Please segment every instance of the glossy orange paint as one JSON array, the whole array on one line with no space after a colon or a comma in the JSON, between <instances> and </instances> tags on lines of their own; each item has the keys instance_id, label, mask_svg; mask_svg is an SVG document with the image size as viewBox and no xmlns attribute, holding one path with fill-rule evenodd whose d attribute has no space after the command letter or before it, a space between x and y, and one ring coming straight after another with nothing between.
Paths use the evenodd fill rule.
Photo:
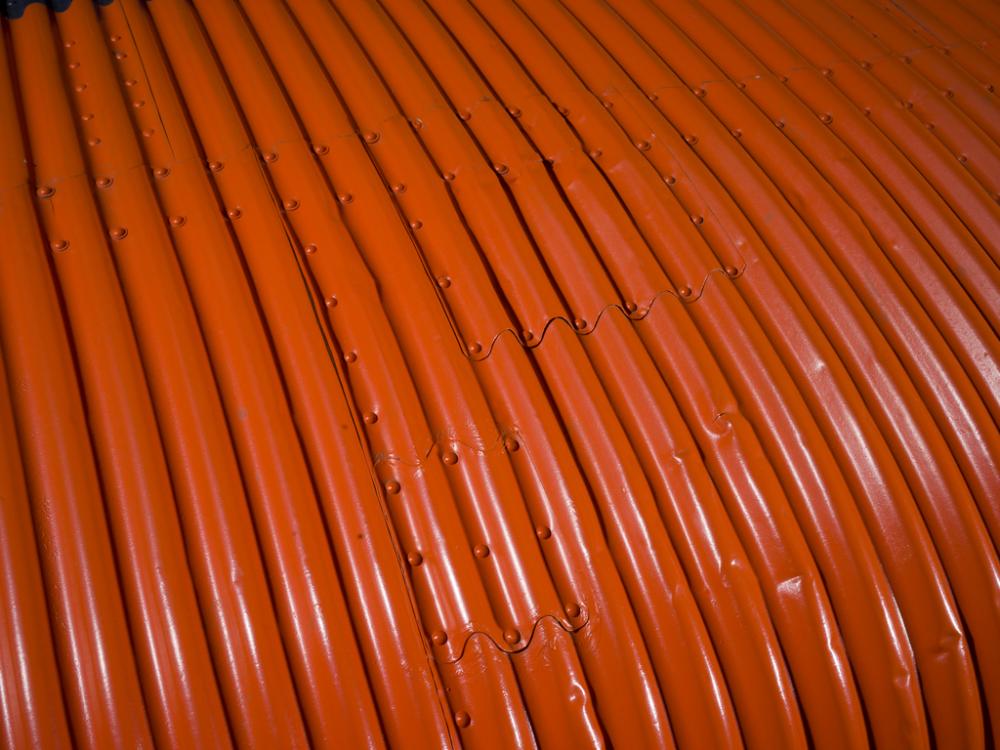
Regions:
<instances>
[{"instance_id":1,"label":"glossy orange paint","mask_svg":"<svg viewBox=\"0 0 1000 750\"><path fill-rule=\"evenodd\" d=\"M1000 11L984 0L16 0L0 11L0 735L5 747L798 748L993 747L1000 739L1000 257Z\"/></svg>"}]
</instances>

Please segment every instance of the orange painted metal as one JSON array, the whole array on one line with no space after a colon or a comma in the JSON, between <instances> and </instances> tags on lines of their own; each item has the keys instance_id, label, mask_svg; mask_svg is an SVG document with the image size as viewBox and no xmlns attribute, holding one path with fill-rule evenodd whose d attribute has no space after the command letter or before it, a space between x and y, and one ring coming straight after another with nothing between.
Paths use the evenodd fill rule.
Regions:
<instances>
[{"instance_id":1,"label":"orange painted metal","mask_svg":"<svg viewBox=\"0 0 1000 750\"><path fill-rule=\"evenodd\" d=\"M9 747L798 748L995 747L1000 737L1000 10L987 0L8 0L0 14L0 743Z\"/></svg>"}]
</instances>

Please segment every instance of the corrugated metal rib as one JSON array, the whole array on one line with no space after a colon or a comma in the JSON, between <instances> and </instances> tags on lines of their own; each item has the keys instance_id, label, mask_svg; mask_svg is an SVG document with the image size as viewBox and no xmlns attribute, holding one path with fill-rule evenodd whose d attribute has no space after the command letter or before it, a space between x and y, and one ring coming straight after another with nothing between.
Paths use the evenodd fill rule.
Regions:
<instances>
[{"instance_id":1,"label":"corrugated metal rib","mask_svg":"<svg viewBox=\"0 0 1000 750\"><path fill-rule=\"evenodd\" d=\"M1000 738L1000 109L1000 11L987 0L114 0L6 3L0 46L0 738L11 747L807 747L990 747Z\"/></svg>"}]
</instances>

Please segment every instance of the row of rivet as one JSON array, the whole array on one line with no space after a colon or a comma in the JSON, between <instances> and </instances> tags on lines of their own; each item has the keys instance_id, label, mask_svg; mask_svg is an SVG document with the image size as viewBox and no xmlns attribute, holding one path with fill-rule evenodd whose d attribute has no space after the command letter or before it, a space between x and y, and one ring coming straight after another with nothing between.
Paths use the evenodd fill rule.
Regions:
<instances>
[{"instance_id":1,"label":"row of rivet","mask_svg":"<svg viewBox=\"0 0 1000 750\"><path fill-rule=\"evenodd\" d=\"M518 630L512 628L504 629L503 638L508 644L515 645L522 639ZM402 488L398 480L388 480L383 487L388 495L398 495ZM416 567L422 565L424 559L420 551L412 551L406 555L409 565ZM455 465L458 461L458 454L453 451L442 451L441 456L442 462L447 465ZM455 721L461 727L466 727L472 722L468 712L460 711L455 713ZM489 557L490 551L488 545L480 544L473 547L473 554L480 559ZM448 639L445 631L435 631L430 638L435 645L444 645ZM368 426L378 422L378 413L370 410L361 417ZM371 145L380 141L380 134L375 131L364 134L364 140ZM520 447L517 441L509 437L505 442L505 446L509 452L516 452ZM350 364L357 361L357 354L354 350L344 353L344 359ZM537 531L539 538L545 539L550 537L551 533L547 528L539 527ZM354 201L350 193L338 195L339 202L346 204ZM406 186L401 183L390 186L394 193L400 194L406 191ZM329 152L327 146L314 146L312 150L319 155L324 155ZM263 156L265 162L272 163L278 159L277 154L268 153ZM326 300L327 307L335 307L338 303L336 296L331 295ZM580 611L578 605L567 605L567 612L572 616ZM293 210L298 207L298 202L293 200L285 203L286 210ZM438 283L445 288L451 285L449 277L442 277ZM310 244L305 247L305 253L310 254L316 253L316 245ZM494 168L500 174L506 174L508 170L505 165L498 165ZM422 228L422 221L413 221L410 226L415 230ZM453 172L443 175L445 180L450 181L455 179Z\"/></svg>"},{"instance_id":2,"label":"row of rivet","mask_svg":"<svg viewBox=\"0 0 1000 750\"><path fill-rule=\"evenodd\" d=\"M821 113L817 116L825 124L830 125L833 121L832 115L828 113ZM913 101L899 100L898 104L905 109L913 110ZM700 98L707 96L707 91L703 88L697 88L691 92ZM833 69L825 68L820 71L825 78L832 78L834 74ZM951 89L940 92L943 97L950 99L954 99L954 93ZM857 64L863 69L868 71L871 67L871 63L867 61L861 61ZM786 86L790 79L785 75L780 75L775 78ZM965 164L968 158L963 153L955 156L959 162ZM775 121L774 125L780 129L785 128L785 122L779 119ZM907 64L912 63L911 57L901 54L900 59ZM746 82L741 80L736 84L739 89L746 89ZM936 128L932 122L925 122L925 127L932 131ZM733 130L732 135L738 139L742 136L741 130ZM994 91L994 85L985 83L986 90L991 93ZM652 101L656 101L659 97L654 93L649 93L648 98ZM866 117L871 117L871 109L866 107L863 111ZM642 151L648 144L636 144ZM605 102L605 106L609 108L613 106L611 102ZM697 143L697 138L693 141L688 140L689 143ZM761 76L753 76L754 80ZM598 150L597 155L601 154Z\"/></svg>"},{"instance_id":3,"label":"row of rivet","mask_svg":"<svg viewBox=\"0 0 1000 750\"><path fill-rule=\"evenodd\" d=\"M912 65L913 60L908 53L897 55L885 55L881 60L894 56L907 65ZM826 125L833 124L833 116L828 113L820 113L819 118ZM873 64L868 60L857 60L857 65L863 70L871 70ZM905 110L913 110L913 102L901 99L896 103ZM947 99L955 99L955 92L950 89L945 89L940 95ZM967 164L969 159L967 155L959 153L954 155L960 164ZM826 78L832 78L835 72L830 68L824 68L819 72ZM984 83L983 87L991 94L996 90L992 83ZM788 75L777 75L777 80L784 84L788 83ZM779 129L785 128L785 120L777 120L774 124ZM925 122L924 127L931 131L935 130L934 122ZM871 117L872 112L870 107L866 107L862 110L865 117ZM938 50L946 56L951 54L950 50L945 46ZM694 93L698 96L705 96L704 89L697 89ZM736 85L741 89L745 89L747 84L743 81L739 81ZM992 197L996 202L1000 203L1000 192ZM733 136L739 138L741 134L739 130L733 130ZM651 94L649 98L655 102L655 94ZM760 79L758 75L753 79Z\"/></svg>"},{"instance_id":4,"label":"row of rivet","mask_svg":"<svg viewBox=\"0 0 1000 750\"><path fill-rule=\"evenodd\" d=\"M739 275L739 271L735 266L729 265L723 269L729 278L734 278ZM681 297L689 298L693 293L692 287L683 287L677 291ZM663 178L666 185L672 188L676 185L676 177L671 174ZM696 226L701 226L704 222L704 217L700 215L695 215L690 217L692 223ZM699 142L697 136L689 135L685 139L690 145L695 145ZM733 137L739 138L743 134L739 131L735 129L732 133ZM625 308L628 309L628 303Z\"/></svg>"},{"instance_id":5,"label":"row of rivet","mask_svg":"<svg viewBox=\"0 0 1000 750\"><path fill-rule=\"evenodd\" d=\"M641 140L632 144L640 151L649 151L652 147L651 140ZM688 286L677 289L678 296L687 299L693 295L693 289ZM687 144L694 146L699 143L698 135L689 134L683 137ZM727 266L724 270L729 277L734 278L740 273L734 266ZM690 219L694 225L700 227L704 222L704 217L700 215L692 215ZM593 149L589 151L589 156L597 161L604 153L599 149ZM671 187L676 184L676 176L670 175L663 178L664 182ZM706 89L699 88L691 92L700 98L704 98L707 94ZM630 313L634 312L637 306L633 303L625 303L625 310ZM586 328L586 321L576 320L573 325L578 329ZM605 107L609 109L613 108L613 102L606 99L603 103ZM653 102L657 99L656 95L651 93L649 97ZM739 138L741 134L739 131L733 131L733 136Z\"/></svg>"},{"instance_id":6,"label":"row of rivet","mask_svg":"<svg viewBox=\"0 0 1000 750\"><path fill-rule=\"evenodd\" d=\"M914 106L912 101L899 99L896 104L906 110L911 111ZM832 124L833 118L830 113L821 113L817 116L826 125ZM954 91L948 89L940 92L942 96L950 100L954 98ZM955 155L958 162L965 165L968 160L967 155L959 153ZM859 66L865 70L869 70L872 64L867 61L859 61ZM777 128L783 129L786 123L781 118L773 122ZM829 79L833 76L833 71L827 68L820 72ZM871 117L872 111L870 107L864 107L862 111L865 117ZM786 75L776 76L780 82L787 85L789 79ZM924 126L931 131L935 130L934 122L924 122ZM911 57L901 54L900 59L907 64L911 64ZM991 83L984 86L988 92L992 93L995 89ZM731 133L738 138L743 134L739 131L735 130ZM745 83L741 81L736 85L741 89L745 89ZM994 199L1000 202L1000 195L996 195Z\"/></svg>"},{"instance_id":7,"label":"row of rivet","mask_svg":"<svg viewBox=\"0 0 1000 750\"><path fill-rule=\"evenodd\" d=\"M471 355L483 352L481 342L472 342L466 346ZM527 346L536 338L532 330L523 330L520 335ZM449 288L453 282L449 276L441 276L436 281L441 288ZM582 331L587 328L587 320L577 318L572 321L573 328ZM54 189L47 187L40 187L37 192L40 198L47 198L54 194ZM694 290L687 286L678 290L679 297L690 298ZM183 226L185 222L184 217L170 217L170 224L175 227ZM724 270L729 277L734 278L740 273L735 266L727 266ZM100 178L97 182L99 187L108 188L113 182L113 178ZM242 214L239 208L227 210L227 215L232 219L238 219ZM289 211L297 209L299 204L294 200L285 201L284 208ZM634 313L638 307L635 302L627 302L624 306L627 313ZM316 244L308 244L304 248L305 254L312 255L318 250ZM325 300L328 307L337 307L338 301L334 295ZM155 170L156 175L161 178L169 175L169 170L165 168ZM350 352L344 356L349 363L355 361L357 354ZM221 170L222 165L214 161L210 167L217 171ZM692 221L698 226L703 222L702 217L693 217ZM416 229L423 225L419 222L414 222L410 225ZM666 179L667 184L672 184L676 181L672 176Z\"/></svg>"},{"instance_id":8,"label":"row of rivet","mask_svg":"<svg viewBox=\"0 0 1000 750\"><path fill-rule=\"evenodd\" d=\"M122 240L129 234L126 227L117 227L109 230L110 237L115 240ZM55 189L49 186L42 186L36 189L36 194L43 199L52 197L55 193ZM95 181L96 186L101 189L109 189L115 181L112 177L99 177ZM51 248L57 252L63 252L69 248L69 242L65 240L58 240L50 243ZM88 90L87 82L80 82L73 87L75 92L81 94ZM87 144L93 148L103 143L101 139L95 136L88 139ZM82 122L91 122L95 116L92 112L85 112L80 115ZM80 69L80 61L72 61L67 63L67 67L71 72ZM113 53L116 60L121 61L127 57L127 53L118 50ZM76 44L75 40L68 40L64 42L65 49L72 49ZM125 79L124 85L130 88L139 83L133 79ZM137 100L132 102L133 108L141 108L145 104L144 100ZM155 132L151 130L143 130L142 135L149 138ZM120 35L110 36L110 41L115 43L121 40ZM170 222L176 226L178 219L173 218Z\"/></svg>"},{"instance_id":9,"label":"row of rivet","mask_svg":"<svg viewBox=\"0 0 1000 750\"><path fill-rule=\"evenodd\" d=\"M368 132L362 136L367 143L372 144L377 143L380 138L380 134L376 132ZM735 82L740 89L746 88L746 80L758 80L762 78L763 74L757 74ZM703 98L707 96L708 92L702 85L689 90L698 98ZM410 121L411 126L417 131L423 127L423 121L418 117ZM515 107L511 107L506 110L513 118L519 118L522 114L521 110ZM569 108L553 103L554 108L564 117L569 114ZM472 112L466 111L458 114L461 120L467 121L472 118ZM656 92L651 92L646 95L650 101L657 101L659 97ZM829 68L824 68L821 73L827 77L832 77L834 71ZM868 61L859 61L858 64L864 69L869 69L872 64ZM784 75L774 76L783 83L787 83L788 77ZM605 100L602 105L609 109L614 106L612 101ZM907 63L911 62L910 56L900 54L900 59ZM987 91L992 92L994 87L990 84L986 84ZM948 48L942 48L943 54L949 54ZM672 86L664 88L682 88L682 86ZM716 81L705 81L706 85ZM947 92L950 97L953 92Z\"/></svg>"}]
</instances>

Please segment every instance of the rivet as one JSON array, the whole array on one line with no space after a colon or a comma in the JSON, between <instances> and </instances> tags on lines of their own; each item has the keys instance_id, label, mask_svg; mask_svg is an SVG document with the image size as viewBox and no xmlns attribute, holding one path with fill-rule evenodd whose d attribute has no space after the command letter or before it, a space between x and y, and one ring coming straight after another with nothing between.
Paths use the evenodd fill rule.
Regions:
<instances>
[{"instance_id":1,"label":"rivet","mask_svg":"<svg viewBox=\"0 0 1000 750\"><path fill-rule=\"evenodd\" d=\"M442 276L437 279L437 283L439 287L443 288L447 288L451 286L451 281L450 277L446 276Z\"/></svg>"},{"instance_id":2,"label":"rivet","mask_svg":"<svg viewBox=\"0 0 1000 750\"><path fill-rule=\"evenodd\" d=\"M699 138L695 135L692 134L685 137L686 142L690 145L695 145L699 142Z\"/></svg>"},{"instance_id":3,"label":"rivet","mask_svg":"<svg viewBox=\"0 0 1000 750\"><path fill-rule=\"evenodd\" d=\"M278 155L273 152L268 152L263 155L264 161L268 163L273 163L278 159Z\"/></svg>"},{"instance_id":4,"label":"rivet","mask_svg":"<svg viewBox=\"0 0 1000 750\"><path fill-rule=\"evenodd\" d=\"M690 297L694 291L690 288L692 287L685 286L679 290L679 294L683 297Z\"/></svg>"},{"instance_id":5,"label":"rivet","mask_svg":"<svg viewBox=\"0 0 1000 750\"><path fill-rule=\"evenodd\" d=\"M648 100L652 102L653 102L657 101L659 97L656 93L651 93L647 95Z\"/></svg>"},{"instance_id":6,"label":"rivet","mask_svg":"<svg viewBox=\"0 0 1000 750\"><path fill-rule=\"evenodd\" d=\"M123 227L119 227L110 231L110 236L116 240L120 240L124 238L127 234L127 229Z\"/></svg>"},{"instance_id":7,"label":"rivet","mask_svg":"<svg viewBox=\"0 0 1000 750\"><path fill-rule=\"evenodd\" d=\"M63 240L59 240L51 243L51 248L55 251L60 252L64 251L68 249L69 245L68 241Z\"/></svg>"},{"instance_id":8,"label":"rivet","mask_svg":"<svg viewBox=\"0 0 1000 750\"><path fill-rule=\"evenodd\" d=\"M742 131L739 129L734 129L730 132L733 137L738 139L742 137Z\"/></svg>"},{"instance_id":9,"label":"rivet","mask_svg":"<svg viewBox=\"0 0 1000 750\"><path fill-rule=\"evenodd\" d=\"M540 539L549 539L551 536L551 531L548 527L542 526L538 526L536 529L536 536Z\"/></svg>"},{"instance_id":10,"label":"rivet","mask_svg":"<svg viewBox=\"0 0 1000 750\"><path fill-rule=\"evenodd\" d=\"M530 341L534 339L534 335L533 331L527 330L522 331L522 336L525 341Z\"/></svg>"},{"instance_id":11,"label":"rivet","mask_svg":"<svg viewBox=\"0 0 1000 750\"><path fill-rule=\"evenodd\" d=\"M114 182L113 178L109 177L101 177L96 180L96 185L100 188L107 188L111 186Z\"/></svg>"},{"instance_id":12,"label":"rivet","mask_svg":"<svg viewBox=\"0 0 1000 750\"><path fill-rule=\"evenodd\" d=\"M333 308L337 306L339 302L336 296L330 295L325 301L326 307Z\"/></svg>"},{"instance_id":13,"label":"rivet","mask_svg":"<svg viewBox=\"0 0 1000 750\"><path fill-rule=\"evenodd\" d=\"M378 142L380 138L380 134L377 132L369 132L364 135L364 139L367 143L372 144Z\"/></svg>"},{"instance_id":14,"label":"rivet","mask_svg":"<svg viewBox=\"0 0 1000 750\"><path fill-rule=\"evenodd\" d=\"M443 178L447 181L454 181L455 177L455 174L450 172L448 173L443 174Z\"/></svg>"},{"instance_id":15,"label":"rivet","mask_svg":"<svg viewBox=\"0 0 1000 750\"><path fill-rule=\"evenodd\" d=\"M137 81L133 79L129 79L124 81L124 85L127 87L132 87L136 85Z\"/></svg>"},{"instance_id":16,"label":"rivet","mask_svg":"<svg viewBox=\"0 0 1000 750\"><path fill-rule=\"evenodd\" d=\"M109 38L112 43L116 43L120 41L121 41L122 37L118 34L114 35Z\"/></svg>"},{"instance_id":17,"label":"rivet","mask_svg":"<svg viewBox=\"0 0 1000 750\"><path fill-rule=\"evenodd\" d=\"M518 630L512 628L504 630L503 635L504 640L509 644L513 645L517 643L521 640L521 636Z\"/></svg>"},{"instance_id":18,"label":"rivet","mask_svg":"<svg viewBox=\"0 0 1000 750\"><path fill-rule=\"evenodd\" d=\"M639 141L635 143L635 147L641 151L646 151L650 149L650 143L647 141Z\"/></svg>"},{"instance_id":19,"label":"rivet","mask_svg":"<svg viewBox=\"0 0 1000 750\"><path fill-rule=\"evenodd\" d=\"M871 115L871 110L868 106L863 109L863 112L866 117L870 117Z\"/></svg>"},{"instance_id":20,"label":"rivet","mask_svg":"<svg viewBox=\"0 0 1000 750\"><path fill-rule=\"evenodd\" d=\"M905 101L901 103L903 107L908 110L912 110L913 108L913 103L910 101Z\"/></svg>"},{"instance_id":21,"label":"rivet","mask_svg":"<svg viewBox=\"0 0 1000 750\"><path fill-rule=\"evenodd\" d=\"M156 177L161 179L169 176L170 172L169 168L162 167L154 169L154 174Z\"/></svg>"},{"instance_id":22,"label":"rivet","mask_svg":"<svg viewBox=\"0 0 1000 750\"><path fill-rule=\"evenodd\" d=\"M73 40L69 40L63 43L65 48L70 48L74 46L76 42Z\"/></svg>"},{"instance_id":23,"label":"rivet","mask_svg":"<svg viewBox=\"0 0 1000 750\"><path fill-rule=\"evenodd\" d=\"M456 453L452 451L444 451L441 457L443 462L448 465L454 465L458 462L458 457Z\"/></svg>"},{"instance_id":24,"label":"rivet","mask_svg":"<svg viewBox=\"0 0 1000 750\"><path fill-rule=\"evenodd\" d=\"M703 98L707 95L707 91L703 88L699 88L694 90L694 95L699 98Z\"/></svg>"},{"instance_id":25,"label":"rivet","mask_svg":"<svg viewBox=\"0 0 1000 750\"><path fill-rule=\"evenodd\" d=\"M479 354L482 350L482 345L478 342L473 342L468 345L468 351L473 354Z\"/></svg>"},{"instance_id":26,"label":"rivet","mask_svg":"<svg viewBox=\"0 0 1000 750\"><path fill-rule=\"evenodd\" d=\"M434 644L438 645L442 645L446 643L448 639L447 634L443 631L437 631L432 634L431 639Z\"/></svg>"},{"instance_id":27,"label":"rivet","mask_svg":"<svg viewBox=\"0 0 1000 750\"><path fill-rule=\"evenodd\" d=\"M338 196L338 200L343 204L348 204L353 201L353 197L350 193L346 193Z\"/></svg>"},{"instance_id":28,"label":"rivet","mask_svg":"<svg viewBox=\"0 0 1000 750\"><path fill-rule=\"evenodd\" d=\"M421 229L423 225L422 221L418 220L413 220L410 224L411 229L416 230L417 230Z\"/></svg>"},{"instance_id":29,"label":"rivet","mask_svg":"<svg viewBox=\"0 0 1000 750\"><path fill-rule=\"evenodd\" d=\"M501 164L497 164L493 166L495 172L500 175L504 175L508 173L509 169L507 165Z\"/></svg>"},{"instance_id":30,"label":"rivet","mask_svg":"<svg viewBox=\"0 0 1000 750\"><path fill-rule=\"evenodd\" d=\"M962 154L957 157L959 162L963 164L967 163L967 156L963 154Z\"/></svg>"},{"instance_id":31,"label":"rivet","mask_svg":"<svg viewBox=\"0 0 1000 750\"><path fill-rule=\"evenodd\" d=\"M985 87L986 91L990 93L994 93L995 89L994 85L991 83L989 83L985 85Z\"/></svg>"},{"instance_id":32,"label":"rivet","mask_svg":"<svg viewBox=\"0 0 1000 750\"><path fill-rule=\"evenodd\" d=\"M926 122L925 124L925 128L930 131L934 131L935 127L934 123L930 122Z\"/></svg>"},{"instance_id":33,"label":"rivet","mask_svg":"<svg viewBox=\"0 0 1000 750\"><path fill-rule=\"evenodd\" d=\"M185 217L181 216L174 216L169 219L170 224L175 227L179 227L183 226L186 222Z\"/></svg>"},{"instance_id":34,"label":"rivet","mask_svg":"<svg viewBox=\"0 0 1000 750\"><path fill-rule=\"evenodd\" d=\"M373 412L368 412L363 417L364 422L369 425L374 424L378 421L378 417L377 413Z\"/></svg>"},{"instance_id":35,"label":"rivet","mask_svg":"<svg viewBox=\"0 0 1000 750\"><path fill-rule=\"evenodd\" d=\"M223 163L218 161L210 161L209 164L209 169L213 172L220 172L224 167Z\"/></svg>"},{"instance_id":36,"label":"rivet","mask_svg":"<svg viewBox=\"0 0 1000 750\"><path fill-rule=\"evenodd\" d=\"M349 363L354 363L357 359L357 353L353 350L345 353L344 358Z\"/></svg>"},{"instance_id":37,"label":"rivet","mask_svg":"<svg viewBox=\"0 0 1000 750\"><path fill-rule=\"evenodd\" d=\"M833 76L833 70L829 68L826 68L822 70L822 72L823 76L829 78Z\"/></svg>"},{"instance_id":38,"label":"rivet","mask_svg":"<svg viewBox=\"0 0 1000 750\"><path fill-rule=\"evenodd\" d=\"M305 253L309 255L314 254L317 250L317 246L314 244L308 244L303 247Z\"/></svg>"},{"instance_id":39,"label":"rivet","mask_svg":"<svg viewBox=\"0 0 1000 750\"><path fill-rule=\"evenodd\" d=\"M227 214L229 218L235 220L240 218L242 214L241 210L238 208L233 208L228 211Z\"/></svg>"},{"instance_id":40,"label":"rivet","mask_svg":"<svg viewBox=\"0 0 1000 750\"><path fill-rule=\"evenodd\" d=\"M595 149L589 152L590 157L594 159L598 159L602 154L602 151L599 149Z\"/></svg>"},{"instance_id":41,"label":"rivet","mask_svg":"<svg viewBox=\"0 0 1000 750\"><path fill-rule=\"evenodd\" d=\"M461 120L466 121L470 120L472 116L471 112L467 111L463 111L459 116Z\"/></svg>"},{"instance_id":42,"label":"rivet","mask_svg":"<svg viewBox=\"0 0 1000 750\"><path fill-rule=\"evenodd\" d=\"M314 153L321 156L327 154L329 150L328 146L324 145L314 145L313 148Z\"/></svg>"},{"instance_id":43,"label":"rivet","mask_svg":"<svg viewBox=\"0 0 1000 750\"><path fill-rule=\"evenodd\" d=\"M145 105L145 101L143 100L138 100L132 103L133 108L137 109L141 108Z\"/></svg>"},{"instance_id":44,"label":"rivet","mask_svg":"<svg viewBox=\"0 0 1000 750\"><path fill-rule=\"evenodd\" d=\"M825 124L831 124L833 119L831 115L827 113L825 113L820 116L820 120Z\"/></svg>"},{"instance_id":45,"label":"rivet","mask_svg":"<svg viewBox=\"0 0 1000 750\"><path fill-rule=\"evenodd\" d=\"M416 551L412 551L407 556L407 560L410 565L414 567L420 566L423 562L423 558L421 554Z\"/></svg>"},{"instance_id":46,"label":"rivet","mask_svg":"<svg viewBox=\"0 0 1000 750\"><path fill-rule=\"evenodd\" d=\"M946 98L951 99L955 98L954 97L954 92L951 90L946 90L945 93Z\"/></svg>"},{"instance_id":47,"label":"rivet","mask_svg":"<svg viewBox=\"0 0 1000 750\"><path fill-rule=\"evenodd\" d=\"M745 90L746 88L746 84L744 81L740 81L736 83L737 87L737 88L741 90Z\"/></svg>"},{"instance_id":48,"label":"rivet","mask_svg":"<svg viewBox=\"0 0 1000 750\"><path fill-rule=\"evenodd\" d=\"M788 82L789 78L783 75L779 77L779 81L784 84Z\"/></svg>"},{"instance_id":49,"label":"rivet","mask_svg":"<svg viewBox=\"0 0 1000 750\"><path fill-rule=\"evenodd\" d=\"M70 62L67 67L71 70L75 70L75 69L79 68L80 64L79 62L73 61L75 62Z\"/></svg>"},{"instance_id":50,"label":"rivet","mask_svg":"<svg viewBox=\"0 0 1000 750\"><path fill-rule=\"evenodd\" d=\"M911 57L905 55L901 57L902 62L906 64L911 64L912 62Z\"/></svg>"},{"instance_id":51,"label":"rivet","mask_svg":"<svg viewBox=\"0 0 1000 750\"><path fill-rule=\"evenodd\" d=\"M569 603L565 605L564 610L569 617L574 618L578 617L581 613L581 609L579 605L575 603Z\"/></svg>"},{"instance_id":52,"label":"rivet","mask_svg":"<svg viewBox=\"0 0 1000 750\"><path fill-rule=\"evenodd\" d=\"M602 102L603 105L606 109L610 109L614 106L612 101L606 100Z\"/></svg>"},{"instance_id":53,"label":"rivet","mask_svg":"<svg viewBox=\"0 0 1000 750\"><path fill-rule=\"evenodd\" d=\"M392 186L393 192L400 194L405 192L406 188L405 184L399 183Z\"/></svg>"},{"instance_id":54,"label":"rivet","mask_svg":"<svg viewBox=\"0 0 1000 750\"><path fill-rule=\"evenodd\" d=\"M578 318L574 320L574 327L578 330L582 330L586 328L587 322L583 319Z\"/></svg>"},{"instance_id":55,"label":"rivet","mask_svg":"<svg viewBox=\"0 0 1000 750\"><path fill-rule=\"evenodd\" d=\"M520 448L520 444L515 438L509 437L504 440L504 445L506 450L510 453L517 452Z\"/></svg>"},{"instance_id":56,"label":"rivet","mask_svg":"<svg viewBox=\"0 0 1000 750\"><path fill-rule=\"evenodd\" d=\"M516 108L512 108L508 110L508 111L511 116L515 118L519 118L522 114L520 109Z\"/></svg>"},{"instance_id":57,"label":"rivet","mask_svg":"<svg viewBox=\"0 0 1000 750\"><path fill-rule=\"evenodd\" d=\"M702 224L704 220L702 216L692 216L691 219L692 223L696 225L700 225Z\"/></svg>"},{"instance_id":58,"label":"rivet","mask_svg":"<svg viewBox=\"0 0 1000 750\"><path fill-rule=\"evenodd\" d=\"M411 121L411 126L416 130L420 130L423 126L423 122L419 117Z\"/></svg>"},{"instance_id":59,"label":"rivet","mask_svg":"<svg viewBox=\"0 0 1000 750\"><path fill-rule=\"evenodd\" d=\"M88 139L88 144L93 147L95 147L101 143L101 139L96 137L89 140Z\"/></svg>"},{"instance_id":60,"label":"rivet","mask_svg":"<svg viewBox=\"0 0 1000 750\"><path fill-rule=\"evenodd\" d=\"M728 276L733 277L738 275L739 271L736 267L732 266L726 266L725 270Z\"/></svg>"},{"instance_id":61,"label":"rivet","mask_svg":"<svg viewBox=\"0 0 1000 750\"><path fill-rule=\"evenodd\" d=\"M861 61L860 64L861 68L865 70L869 70L872 66L870 62L866 60L865 61Z\"/></svg>"},{"instance_id":62,"label":"rivet","mask_svg":"<svg viewBox=\"0 0 1000 750\"><path fill-rule=\"evenodd\" d=\"M625 308L627 312L632 313L637 310L637 303L633 302L625 302Z\"/></svg>"},{"instance_id":63,"label":"rivet","mask_svg":"<svg viewBox=\"0 0 1000 750\"><path fill-rule=\"evenodd\" d=\"M672 175L668 175L665 180L666 184L670 185L674 185L676 182L676 177Z\"/></svg>"},{"instance_id":64,"label":"rivet","mask_svg":"<svg viewBox=\"0 0 1000 750\"><path fill-rule=\"evenodd\" d=\"M296 210L299 206L299 201L295 199L290 199L284 202L284 207L286 211L292 211Z\"/></svg>"},{"instance_id":65,"label":"rivet","mask_svg":"<svg viewBox=\"0 0 1000 750\"><path fill-rule=\"evenodd\" d=\"M774 123L777 128L782 129L784 128L785 124L783 120L778 120Z\"/></svg>"},{"instance_id":66,"label":"rivet","mask_svg":"<svg viewBox=\"0 0 1000 750\"><path fill-rule=\"evenodd\" d=\"M461 728L465 728L469 726L471 722L471 718L467 712L461 711L455 712L454 718L456 725Z\"/></svg>"},{"instance_id":67,"label":"rivet","mask_svg":"<svg viewBox=\"0 0 1000 750\"><path fill-rule=\"evenodd\" d=\"M37 196L41 198L49 198L54 194L55 190L48 186L42 186L36 189Z\"/></svg>"},{"instance_id":68,"label":"rivet","mask_svg":"<svg viewBox=\"0 0 1000 750\"><path fill-rule=\"evenodd\" d=\"M473 552L476 557L481 558L485 558L489 556L490 552L489 547L484 544L479 544L474 547Z\"/></svg>"},{"instance_id":69,"label":"rivet","mask_svg":"<svg viewBox=\"0 0 1000 750\"><path fill-rule=\"evenodd\" d=\"M89 121L93 119L94 117L93 113L85 113L81 115L81 120L85 121Z\"/></svg>"},{"instance_id":70,"label":"rivet","mask_svg":"<svg viewBox=\"0 0 1000 750\"><path fill-rule=\"evenodd\" d=\"M114 53L114 55L115 59L120 61L121 60L125 59L127 57L127 53L119 50Z\"/></svg>"},{"instance_id":71,"label":"rivet","mask_svg":"<svg viewBox=\"0 0 1000 750\"><path fill-rule=\"evenodd\" d=\"M385 483L385 489L388 494L397 494L401 491L401 486L399 482L395 480L391 480Z\"/></svg>"},{"instance_id":72,"label":"rivet","mask_svg":"<svg viewBox=\"0 0 1000 750\"><path fill-rule=\"evenodd\" d=\"M80 84L79 84L74 87L76 92L82 92L86 90L88 84L82 83Z\"/></svg>"},{"instance_id":73,"label":"rivet","mask_svg":"<svg viewBox=\"0 0 1000 750\"><path fill-rule=\"evenodd\" d=\"M146 129L142 131L142 133L143 137L148 138L152 137L155 133L156 132L152 129Z\"/></svg>"}]
</instances>

